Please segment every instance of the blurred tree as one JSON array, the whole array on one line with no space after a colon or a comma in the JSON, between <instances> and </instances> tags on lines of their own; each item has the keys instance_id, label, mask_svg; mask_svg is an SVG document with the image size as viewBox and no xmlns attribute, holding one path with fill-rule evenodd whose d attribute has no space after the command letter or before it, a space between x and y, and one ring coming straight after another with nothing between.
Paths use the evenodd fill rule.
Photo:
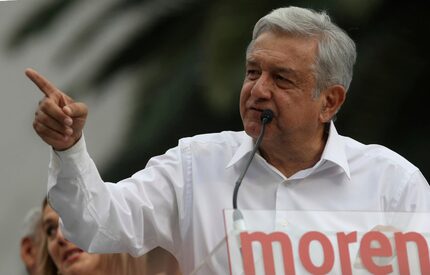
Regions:
<instances>
[{"instance_id":1,"label":"blurred tree","mask_svg":"<svg viewBox=\"0 0 430 275\"><path fill-rule=\"evenodd\" d=\"M199 133L226 130L241 130L241 124L238 109L238 99L244 72L244 53L251 36L252 27L258 19L276 7L294 5L316 9L326 9L335 21L350 34L357 43L359 55L354 78L346 104L339 116L337 126L342 134L349 135L366 143L381 143L400 153L421 168L424 174L430 177L430 159L427 155L429 135L426 120L426 110L429 94L425 81L429 68L429 53L423 40L429 26L425 2L418 1L400 2L384 0L367 0L291 1L269 0L264 1L190 0L118 0L100 4L104 9L74 36L57 52L53 54L53 64L62 68L80 57L85 50L93 44L99 32L109 23L131 13L143 13L130 35L125 37L122 45L98 64L94 73L78 75L79 85L71 85L67 90L77 97L91 90L103 94L102 85L122 72L133 75L138 81L135 88L137 92L131 126L129 130L127 144L116 160L102 173L105 179L113 181L123 178L142 168L151 156L163 153L166 149L176 145L178 138ZM9 50L16 51L33 36L40 35L61 19L61 14L84 0L48 1L19 25L8 43Z\"/></svg>"}]
</instances>

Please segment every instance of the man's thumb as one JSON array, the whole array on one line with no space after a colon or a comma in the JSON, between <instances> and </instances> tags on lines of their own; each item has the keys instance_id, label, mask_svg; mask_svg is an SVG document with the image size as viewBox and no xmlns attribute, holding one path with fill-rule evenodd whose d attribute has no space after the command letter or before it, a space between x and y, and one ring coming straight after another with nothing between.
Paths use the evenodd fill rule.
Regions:
<instances>
[{"instance_id":1,"label":"man's thumb","mask_svg":"<svg viewBox=\"0 0 430 275\"><path fill-rule=\"evenodd\" d=\"M71 117L86 117L88 112L87 106L83 103L73 102L75 103L72 103L68 104L62 108L65 114Z\"/></svg>"}]
</instances>

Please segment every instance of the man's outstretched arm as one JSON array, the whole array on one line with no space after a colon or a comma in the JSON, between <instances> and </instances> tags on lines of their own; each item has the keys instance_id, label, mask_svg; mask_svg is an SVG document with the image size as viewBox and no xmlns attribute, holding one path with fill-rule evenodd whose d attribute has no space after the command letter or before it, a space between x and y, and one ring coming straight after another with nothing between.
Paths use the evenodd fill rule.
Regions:
<instances>
[{"instance_id":1,"label":"man's outstretched arm","mask_svg":"<svg viewBox=\"0 0 430 275\"><path fill-rule=\"evenodd\" d=\"M88 112L86 104L76 102L57 88L41 75L32 69L27 69L26 74L37 86L45 96L40 102L35 115L33 126L38 135L53 148L48 173L48 199L51 205L60 215L63 224L62 231L67 238L86 251L111 253L126 252L136 255L140 255L160 245L173 252L173 235L178 239L176 190L182 190L182 163L179 149L177 148L157 158L156 165L148 169L141 170L130 178L124 180L117 184L106 182L102 180L95 164L87 152L84 137L82 133Z\"/></svg>"}]
</instances>

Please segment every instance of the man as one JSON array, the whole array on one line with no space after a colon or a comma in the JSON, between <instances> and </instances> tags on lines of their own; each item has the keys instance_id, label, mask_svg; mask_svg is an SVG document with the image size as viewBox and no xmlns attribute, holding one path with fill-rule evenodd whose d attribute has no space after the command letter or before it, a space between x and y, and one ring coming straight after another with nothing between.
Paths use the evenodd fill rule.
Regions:
<instances>
[{"instance_id":1,"label":"man","mask_svg":"<svg viewBox=\"0 0 430 275\"><path fill-rule=\"evenodd\" d=\"M117 184L104 183L86 150L82 131L87 114L87 105L74 101L33 70L27 70L27 75L45 95L36 113L34 128L41 138L53 147L48 186L50 202L63 219L65 235L81 247L90 251L127 251L137 255L142 254L156 246L164 247L177 257L184 274L190 273L224 237L222 210L230 207L235 182L247 162L255 140L261 131L260 115L265 108L273 111L273 121L268 125L259 151L243 181L238 202L239 208L279 210L339 210L408 211L429 209L430 188L419 170L399 155L381 146L367 146L338 134L332 120L344 102L351 79L356 55L354 42L323 13L294 7L277 9L257 22L246 55L246 73L240 97L240 110L245 132L224 132L181 139L177 147L170 149L163 155L152 158L144 169Z\"/></svg>"},{"instance_id":2,"label":"man","mask_svg":"<svg viewBox=\"0 0 430 275\"><path fill-rule=\"evenodd\" d=\"M23 234L21 239L20 248L20 255L23 263L24 263L27 273L31 275L37 274L38 262L38 255L41 242L41 213L39 208L32 208L27 214L24 220L23 229Z\"/></svg>"}]
</instances>

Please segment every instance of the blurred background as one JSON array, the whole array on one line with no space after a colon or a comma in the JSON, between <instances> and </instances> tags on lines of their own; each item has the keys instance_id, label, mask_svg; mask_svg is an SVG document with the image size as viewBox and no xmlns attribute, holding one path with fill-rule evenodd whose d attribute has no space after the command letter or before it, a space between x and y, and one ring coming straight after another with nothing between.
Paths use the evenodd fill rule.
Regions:
<instances>
[{"instance_id":1,"label":"blurred background","mask_svg":"<svg viewBox=\"0 0 430 275\"><path fill-rule=\"evenodd\" d=\"M23 274L18 250L23 218L30 208L39 206L46 192L47 168L49 157L48 147L35 135L31 125L36 107L42 95L24 75L25 67L35 68L72 97L89 105L90 113L85 132L88 147L105 180L117 181L144 167L149 157L160 154L177 143L178 138L207 132L242 129L238 108L238 99L244 72L244 54L254 23L273 8L294 5L327 11L338 25L345 29L357 43L358 57L354 77L346 103L338 116L336 124L341 134L351 136L364 143L382 144L398 152L420 168L426 177L430 179L430 135L427 112L429 108L430 94L427 81L430 74L430 53L426 37L430 28L426 1L358 0L297 1L257 0L103 0L18 0L9 2L0 1L0 118L1 134L0 145L2 188L0 194L0 274Z\"/></svg>"}]
</instances>

